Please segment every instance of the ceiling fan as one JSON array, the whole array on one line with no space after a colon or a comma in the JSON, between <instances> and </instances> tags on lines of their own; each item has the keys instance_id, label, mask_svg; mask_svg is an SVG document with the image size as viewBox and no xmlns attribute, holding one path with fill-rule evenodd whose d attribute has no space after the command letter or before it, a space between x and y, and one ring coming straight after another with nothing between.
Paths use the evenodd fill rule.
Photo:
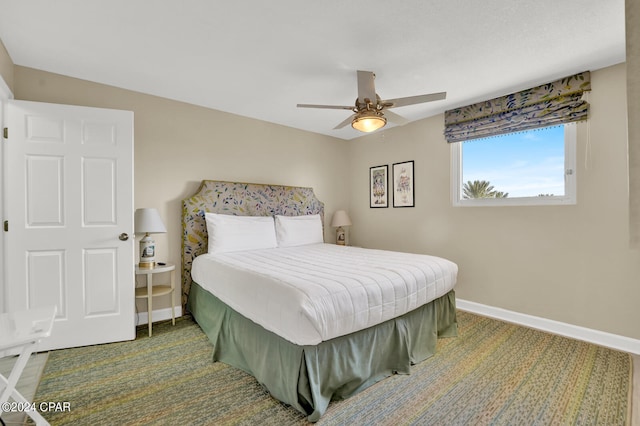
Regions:
<instances>
[{"instance_id":1,"label":"ceiling fan","mask_svg":"<svg viewBox=\"0 0 640 426\"><path fill-rule=\"evenodd\" d=\"M408 120L399 115L388 110L392 108L446 99L446 92L441 92L386 100L382 100L376 93L374 83L375 75L373 72L357 70L358 96L355 102L355 106L322 105L306 104L297 104L297 107L302 108L341 109L351 110L355 113L337 125L334 129L340 129L349 124L355 129L364 132L371 132L379 129L385 126L388 120L396 124L401 125L406 124Z\"/></svg>"}]
</instances>

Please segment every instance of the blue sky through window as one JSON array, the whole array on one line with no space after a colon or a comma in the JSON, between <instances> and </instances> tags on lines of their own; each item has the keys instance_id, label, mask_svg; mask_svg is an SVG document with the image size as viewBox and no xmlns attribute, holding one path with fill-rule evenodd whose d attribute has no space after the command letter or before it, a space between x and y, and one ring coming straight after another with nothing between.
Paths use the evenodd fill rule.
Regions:
<instances>
[{"instance_id":1,"label":"blue sky through window","mask_svg":"<svg viewBox=\"0 0 640 426\"><path fill-rule=\"evenodd\" d=\"M558 196L564 196L565 189L564 176L565 163L564 158L564 125L482 139L472 140L463 143L463 163L462 180L463 184L468 181L481 180L489 181L493 185L495 190L509 193L509 198L516 197L530 197L546 194Z\"/></svg>"}]
</instances>

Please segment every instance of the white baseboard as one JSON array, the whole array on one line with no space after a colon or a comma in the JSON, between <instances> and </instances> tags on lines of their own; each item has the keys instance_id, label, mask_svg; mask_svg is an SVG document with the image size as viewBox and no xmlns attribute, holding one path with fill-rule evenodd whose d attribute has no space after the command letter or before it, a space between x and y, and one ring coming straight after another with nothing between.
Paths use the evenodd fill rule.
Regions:
<instances>
[{"instance_id":1,"label":"white baseboard","mask_svg":"<svg viewBox=\"0 0 640 426\"><path fill-rule=\"evenodd\" d=\"M464 300L460 299L456 299L456 305L458 309L520 325L563 336L630 353L636 354L640 354L640 340L635 339L556 321L520 313Z\"/></svg>"},{"instance_id":2,"label":"white baseboard","mask_svg":"<svg viewBox=\"0 0 640 426\"><path fill-rule=\"evenodd\" d=\"M165 320L170 320L172 317L171 308L166 308L159 310L153 310L152 314L152 318L153 322ZM136 325L141 325L148 324L148 312L137 312ZM182 316L182 306L175 306L175 318Z\"/></svg>"}]
</instances>

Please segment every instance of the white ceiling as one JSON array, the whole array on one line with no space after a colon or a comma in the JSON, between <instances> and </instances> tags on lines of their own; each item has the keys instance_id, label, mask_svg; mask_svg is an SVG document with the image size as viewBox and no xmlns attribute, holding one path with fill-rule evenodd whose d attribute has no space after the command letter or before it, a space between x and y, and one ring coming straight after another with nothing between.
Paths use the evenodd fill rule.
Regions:
<instances>
[{"instance_id":1,"label":"white ceiling","mask_svg":"<svg viewBox=\"0 0 640 426\"><path fill-rule=\"evenodd\" d=\"M348 140L363 135L348 126L336 131L332 128L351 114L346 110L298 109L296 103L352 105L357 97L356 69L376 72L376 92L384 99L447 91L447 100L393 109L396 113L412 121L432 116L451 108L513 92L587 70L596 70L625 60L624 0L405 0L401 1L365 0L240 0L230 1L200 0L0 0L0 37L15 64L164 97Z\"/></svg>"}]
</instances>

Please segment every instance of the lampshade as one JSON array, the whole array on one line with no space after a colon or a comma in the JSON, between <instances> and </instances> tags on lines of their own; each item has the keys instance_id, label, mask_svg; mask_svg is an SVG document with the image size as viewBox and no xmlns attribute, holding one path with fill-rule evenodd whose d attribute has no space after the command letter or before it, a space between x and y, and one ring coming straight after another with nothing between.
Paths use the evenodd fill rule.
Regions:
<instances>
[{"instance_id":1,"label":"lampshade","mask_svg":"<svg viewBox=\"0 0 640 426\"><path fill-rule=\"evenodd\" d=\"M334 227L350 226L353 224L352 223L348 215L345 210L339 210L334 213L334 214L332 218L331 226Z\"/></svg>"},{"instance_id":2,"label":"lampshade","mask_svg":"<svg viewBox=\"0 0 640 426\"><path fill-rule=\"evenodd\" d=\"M167 233L166 229L162 221L158 211L154 208L140 208L135 211L135 233Z\"/></svg>"},{"instance_id":3,"label":"lampshade","mask_svg":"<svg viewBox=\"0 0 640 426\"><path fill-rule=\"evenodd\" d=\"M357 114L352 123L353 128L362 132L372 132L381 128L386 125L386 119L381 113L374 111L369 110L365 110Z\"/></svg>"}]
</instances>

